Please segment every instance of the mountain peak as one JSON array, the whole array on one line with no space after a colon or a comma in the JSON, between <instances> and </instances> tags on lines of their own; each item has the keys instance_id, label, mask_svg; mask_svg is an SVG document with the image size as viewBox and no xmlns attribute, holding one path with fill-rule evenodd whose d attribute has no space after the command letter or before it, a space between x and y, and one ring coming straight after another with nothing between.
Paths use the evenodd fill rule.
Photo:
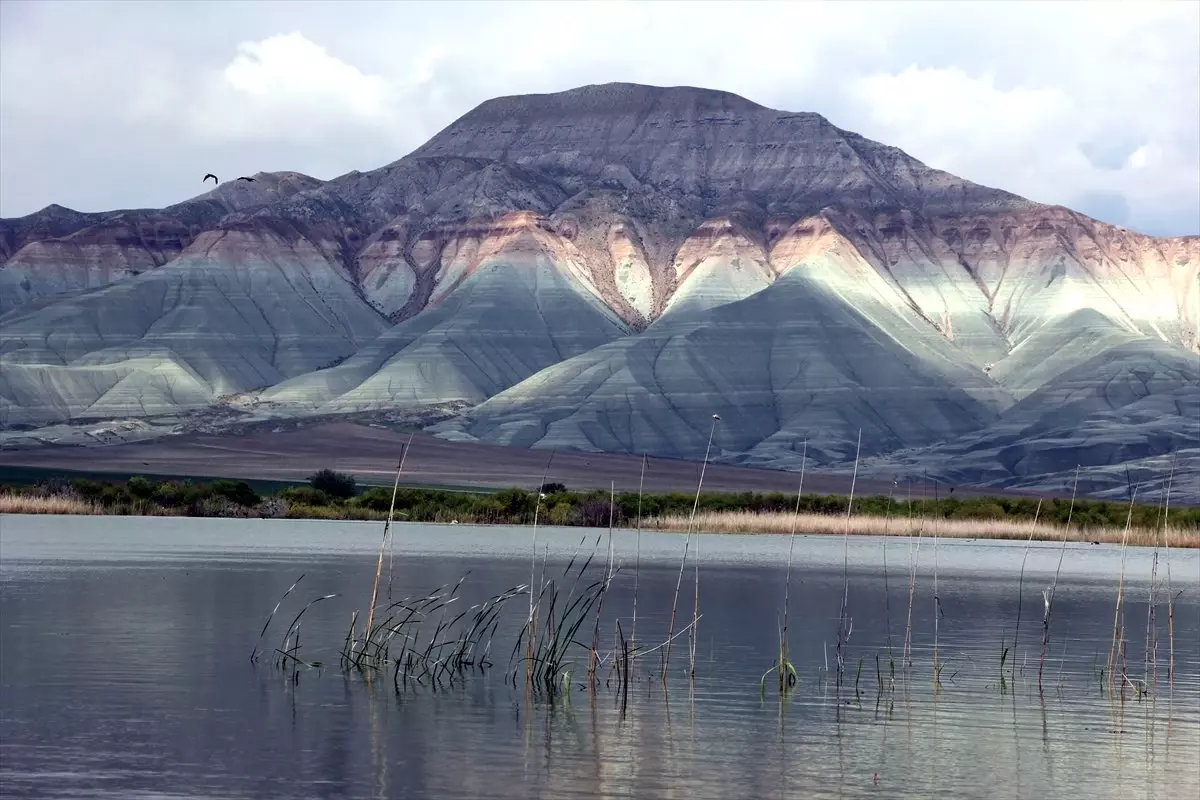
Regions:
<instances>
[{"instance_id":1,"label":"mountain peak","mask_svg":"<svg viewBox=\"0 0 1200 800\"><path fill-rule=\"evenodd\" d=\"M436 157L476 158L513 163L567 181L563 185L583 186L615 173L625 175L624 188L684 196L691 211L704 216L738 204L769 205L768 212L806 216L833 202L874 209L905 207L917 210L965 210L971 207L1024 207L1030 204L1014 195L977 185L931 168L899 150L838 128L817 113L774 110L732 93L686 86L666 87L610 82L551 94L511 96L487 101L456 120L411 155L414 160Z\"/></svg>"},{"instance_id":2,"label":"mountain peak","mask_svg":"<svg viewBox=\"0 0 1200 800\"><path fill-rule=\"evenodd\" d=\"M460 121L478 123L486 119L498 120L529 115L555 116L593 114L651 113L656 111L735 112L743 113L768 110L762 106L734 93L691 86L666 87L632 83L611 82L602 84L591 84L560 92L504 96L487 100L462 117Z\"/></svg>"}]
</instances>

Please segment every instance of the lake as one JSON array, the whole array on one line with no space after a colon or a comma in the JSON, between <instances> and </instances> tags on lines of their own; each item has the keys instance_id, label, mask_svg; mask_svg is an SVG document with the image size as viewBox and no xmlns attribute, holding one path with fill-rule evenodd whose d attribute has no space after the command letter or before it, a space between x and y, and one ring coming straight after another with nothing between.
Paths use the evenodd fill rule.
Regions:
<instances>
[{"instance_id":1,"label":"lake","mask_svg":"<svg viewBox=\"0 0 1200 800\"><path fill-rule=\"evenodd\" d=\"M1106 674L1123 553L1113 546L1033 544L997 541L906 539L797 537L789 596L790 658L799 681L784 697L770 669L777 659L789 538L703 535L691 541L699 563L700 605L694 679L689 680L690 632L673 639L667 676L660 675L667 636L685 536L642 533L618 530L611 540L615 574L601 604L600 653L611 654L618 623L646 654L634 660L625 692L607 660L587 688L588 647L572 647L553 693L527 691L521 662L509 660L530 608L525 594L500 607L489 649L491 669L470 668L439 682L394 679L394 670L341 670L339 660L354 611L369 607L383 526L375 523L157 518L84 518L0 516L0 795L7 797L234 798L605 798L857 797L1168 798L1200 796L1200 551L1159 553L1156 668L1145 657L1153 551L1130 548L1125 558L1125 667L1114 692ZM531 529L400 524L384 566L379 606L413 596L464 580L450 608L463 610L531 580ZM565 592L564 567L596 553L578 587L604 575L609 552L608 532L561 528L539 530L534 583L553 577ZM1052 583L1062 554L1041 693L1038 688L1044 590ZM309 601L332 594L304 612L294 657L274 666L286 629ZM690 560L682 580L675 632L692 621L694 575ZM917 558L909 669L903 656L912 558ZM1174 674L1168 677L1170 644L1165 583L1168 562L1174 593ZM839 687L836 656L843 591L848 584L843 669ZM258 662L249 660L269 613L302 573L267 630ZM941 683L933 675L935 620ZM575 639L592 643L591 617ZM637 577L637 633L631 618Z\"/></svg>"}]
</instances>

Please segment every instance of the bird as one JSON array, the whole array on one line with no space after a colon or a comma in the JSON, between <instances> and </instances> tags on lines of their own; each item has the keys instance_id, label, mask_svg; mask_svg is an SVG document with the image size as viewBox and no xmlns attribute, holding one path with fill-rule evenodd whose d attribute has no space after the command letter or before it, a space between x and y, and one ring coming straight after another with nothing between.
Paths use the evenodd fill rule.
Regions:
<instances>
[{"instance_id":1,"label":"bird","mask_svg":"<svg viewBox=\"0 0 1200 800\"><path fill-rule=\"evenodd\" d=\"M206 180L210 178L214 179L214 184L219 184L219 179L215 175L211 173L207 173L202 180L202 182L208 181Z\"/></svg>"},{"instance_id":2,"label":"bird","mask_svg":"<svg viewBox=\"0 0 1200 800\"><path fill-rule=\"evenodd\" d=\"M237 180L242 181L255 182L253 181L257 180L251 177L242 176L237 179Z\"/></svg>"}]
</instances>

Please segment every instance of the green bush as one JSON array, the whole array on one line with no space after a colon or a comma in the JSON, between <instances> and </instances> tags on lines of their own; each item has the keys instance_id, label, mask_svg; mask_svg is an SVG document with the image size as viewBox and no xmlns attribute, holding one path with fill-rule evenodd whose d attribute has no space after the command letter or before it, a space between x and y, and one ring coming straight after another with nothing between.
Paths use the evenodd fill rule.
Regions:
<instances>
[{"instance_id":1,"label":"green bush","mask_svg":"<svg viewBox=\"0 0 1200 800\"><path fill-rule=\"evenodd\" d=\"M211 485L211 495L215 498L222 498L243 507L257 506L262 500L247 483L241 481L223 480L216 480Z\"/></svg>"},{"instance_id":2,"label":"green bush","mask_svg":"<svg viewBox=\"0 0 1200 800\"><path fill-rule=\"evenodd\" d=\"M343 473L339 473L329 469L322 469L309 477L309 483L312 488L323 492L331 498L346 499L354 496L357 488L355 479L351 476Z\"/></svg>"},{"instance_id":3,"label":"green bush","mask_svg":"<svg viewBox=\"0 0 1200 800\"><path fill-rule=\"evenodd\" d=\"M309 486L298 486L284 489L278 492L277 496L283 499L290 504L301 506L312 506L317 507L330 505L330 498L322 491Z\"/></svg>"},{"instance_id":4,"label":"green bush","mask_svg":"<svg viewBox=\"0 0 1200 800\"><path fill-rule=\"evenodd\" d=\"M133 476L128 481L126 486L131 496L139 500L150 500L156 493L158 488L157 484L145 477L141 476Z\"/></svg>"}]
</instances>

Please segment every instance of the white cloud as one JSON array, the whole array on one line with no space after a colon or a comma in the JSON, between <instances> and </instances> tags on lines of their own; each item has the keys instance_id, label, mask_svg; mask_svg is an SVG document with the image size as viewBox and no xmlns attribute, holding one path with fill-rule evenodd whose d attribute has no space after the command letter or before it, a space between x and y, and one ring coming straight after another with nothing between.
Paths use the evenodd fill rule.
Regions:
<instances>
[{"instance_id":1,"label":"white cloud","mask_svg":"<svg viewBox=\"0 0 1200 800\"><path fill-rule=\"evenodd\" d=\"M188 110L188 122L196 134L213 139L295 140L304 142L319 140L333 128L382 128L394 120L397 110L389 82L379 75L366 74L335 56L297 31L237 45L238 52L226 67L210 76Z\"/></svg>"}]
</instances>

